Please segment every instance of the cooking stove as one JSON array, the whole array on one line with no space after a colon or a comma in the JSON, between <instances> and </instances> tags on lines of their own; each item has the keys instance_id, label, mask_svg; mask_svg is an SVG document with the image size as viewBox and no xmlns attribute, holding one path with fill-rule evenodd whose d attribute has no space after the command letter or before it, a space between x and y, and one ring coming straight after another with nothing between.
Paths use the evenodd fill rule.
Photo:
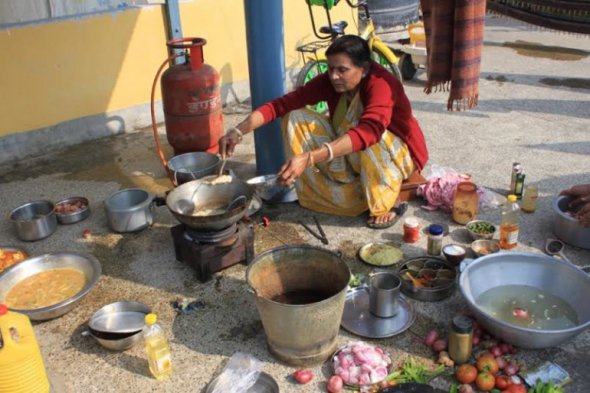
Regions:
<instances>
[{"instance_id":1,"label":"cooking stove","mask_svg":"<svg viewBox=\"0 0 590 393\"><path fill-rule=\"evenodd\" d=\"M238 263L249 264L254 255L254 230L252 225L240 220L239 222L219 231L209 232L196 231L182 224L172 227L171 231L177 261L188 263L195 268L199 281L206 282L212 278L213 273L234 265Z\"/></svg>"}]
</instances>

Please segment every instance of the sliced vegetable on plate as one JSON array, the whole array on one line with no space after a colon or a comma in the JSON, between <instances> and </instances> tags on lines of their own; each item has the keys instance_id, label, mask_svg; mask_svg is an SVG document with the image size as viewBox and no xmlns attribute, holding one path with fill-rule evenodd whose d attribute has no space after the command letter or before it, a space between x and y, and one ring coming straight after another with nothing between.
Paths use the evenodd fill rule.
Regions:
<instances>
[{"instance_id":1,"label":"sliced vegetable on plate","mask_svg":"<svg viewBox=\"0 0 590 393\"><path fill-rule=\"evenodd\" d=\"M403 257L403 251L398 247L384 243L369 243L360 248L359 253L359 257L366 263L376 266L390 266L400 261Z\"/></svg>"}]
</instances>

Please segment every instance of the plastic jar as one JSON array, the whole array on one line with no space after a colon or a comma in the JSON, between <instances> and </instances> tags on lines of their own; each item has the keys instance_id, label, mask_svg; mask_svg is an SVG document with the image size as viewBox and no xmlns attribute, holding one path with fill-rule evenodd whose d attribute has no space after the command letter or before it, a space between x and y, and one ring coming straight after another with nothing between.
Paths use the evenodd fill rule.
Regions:
<instances>
[{"instance_id":1,"label":"plastic jar","mask_svg":"<svg viewBox=\"0 0 590 393\"><path fill-rule=\"evenodd\" d=\"M468 182L460 182L457 186L453 199L452 219L459 224L466 224L476 218L478 211L479 197L477 193L477 187L474 183Z\"/></svg>"},{"instance_id":2,"label":"plastic jar","mask_svg":"<svg viewBox=\"0 0 590 393\"><path fill-rule=\"evenodd\" d=\"M524 196L521 208L521 210L527 213L533 213L536 209L538 194L538 190L536 186L532 185L528 185L525 189Z\"/></svg>"},{"instance_id":3,"label":"plastic jar","mask_svg":"<svg viewBox=\"0 0 590 393\"><path fill-rule=\"evenodd\" d=\"M403 238L404 242L409 243L414 243L418 241L420 237L420 229L418 220L414 217L410 217L405 219L403 227L404 233Z\"/></svg>"},{"instance_id":4,"label":"plastic jar","mask_svg":"<svg viewBox=\"0 0 590 393\"><path fill-rule=\"evenodd\" d=\"M467 362L471 355L472 349L473 327L473 321L468 317L461 315L459 316L455 316L452 320L448 341L449 357L457 364L462 364Z\"/></svg>"},{"instance_id":5,"label":"plastic jar","mask_svg":"<svg viewBox=\"0 0 590 393\"><path fill-rule=\"evenodd\" d=\"M428 235L427 248L427 255L440 256L442 249L442 244L444 228L440 225L436 224L429 225Z\"/></svg>"}]
</instances>

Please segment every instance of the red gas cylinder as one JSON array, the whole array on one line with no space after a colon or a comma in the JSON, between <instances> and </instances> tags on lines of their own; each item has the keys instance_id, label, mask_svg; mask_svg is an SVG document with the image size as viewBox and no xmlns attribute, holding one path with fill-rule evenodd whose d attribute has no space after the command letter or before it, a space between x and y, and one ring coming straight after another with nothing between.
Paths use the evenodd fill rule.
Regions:
<instances>
[{"instance_id":1,"label":"red gas cylinder","mask_svg":"<svg viewBox=\"0 0 590 393\"><path fill-rule=\"evenodd\" d=\"M161 78L161 84L163 107L165 118L167 138L169 143L174 148L175 154L198 151L206 151L212 153L218 153L218 142L224 132L220 91L220 76L214 68L204 63L203 50L206 40L201 38L180 38L168 41L167 46L172 49L180 49L187 50L185 63L172 66L165 71Z\"/></svg>"}]
</instances>

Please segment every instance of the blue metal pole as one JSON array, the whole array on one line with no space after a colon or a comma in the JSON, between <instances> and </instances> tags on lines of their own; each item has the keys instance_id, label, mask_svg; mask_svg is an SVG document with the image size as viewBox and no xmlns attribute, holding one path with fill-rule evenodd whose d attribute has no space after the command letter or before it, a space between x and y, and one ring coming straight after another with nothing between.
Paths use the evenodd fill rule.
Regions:
<instances>
[{"instance_id":1,"label":"blue metal pole","mask_svg":"<svg viewBox=\"0 0 590 393\"><path fill-rule=\"evenodd\" d=\"M282 96L285 92L285 68L283 18L283 0L244 0L250 83L250 89L253 109L275 98ZM282 133L278 119L258 129L255 133L255 142L257 173L262 174L277 173L285 160Z\"/></svg>"},{"instance_id":2,"label":"blue metal pole","mask_svg":"<svg viewBox=\"0 0 590 393\"><path fill-rule=\"evenodd\" d=\"M180 16L180 12L179 7L178 0L166 0L165 11L166 9L166 17L168 26L168 35L169 39L182 38L182 30ZM185 62L184 56L173 59L174 64L181 64ZM183 53L183 50L179 49L173 49L170 55L174 53L179 55Z\"/></svg>"}]
</instances>

